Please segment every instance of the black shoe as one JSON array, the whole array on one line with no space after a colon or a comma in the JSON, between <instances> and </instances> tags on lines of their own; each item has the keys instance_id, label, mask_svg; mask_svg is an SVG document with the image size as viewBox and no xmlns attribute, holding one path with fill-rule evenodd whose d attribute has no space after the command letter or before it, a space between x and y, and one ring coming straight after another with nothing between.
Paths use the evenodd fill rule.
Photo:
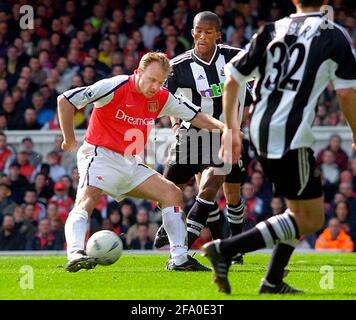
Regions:
<instances>
[{"instance_id":1,"label":"black shoe","mask_svg":"<svg viewBox=\"0 0 356 320\"><path fill-rule=\"evenodd\" d=\"M164 225L161 225L156 234L153 245L157 248L161 248L166 245L169 245L169 241L168 236L163 226Z\"/></svg>"},{"instance_id":2,"label":"black shoe","mask_svg":"<svg viewBox=\"0 0 356 320\"><path fill-rule=\"evenodd\" d=\"M73 254L73 258L69 260L66 266L66 271L69 272L76 272L80 270L81 269L92 269L96 267L97 263L95 258L86 255L84 251L79 251Z\"/></svg>"},{"instance_id":3,"label":"black shoe","mask_svg":"<svg viewBox=\"0 0 356 320\"><path fill-rule=\"evenodd\" d=\"M198 260L195 259L188 255L188 259L187 261L180 265L176 265L173 260L174 259L170 259L166 264L166 270L185 271L211 271L211 269L199 263Z\"/></svg>"},{"instance_id":4,"label":"black shoe","mask_svg":"<svg viewBox=\"0 0 356 320\"><path fill-rule=\"evenodd\" d=\"M287 284L288 283L282 282L272 287L263 283L263 280L261 286L260 284L259 293L262 294L292 294L303 293L303 291L298 289L296 289Z\"/></svg>"},{"instance_id":5,"label":"black shoe","mask_svg":"<svg viewBox=\"0 0 356 320\"><path fill-rule=\"evenodd\" d=\"M207 257L211 262L213 266L214 271L214 275L213 280L218 286L219 292L223 292L229 294L231 293L231 288L228 279L228 271L231 264L231 261L222 256L219 252L218 246L219 246L221 240L216 240L206 244L201 247L203 253L202 255Z\"/></svg>"},{"instance_id":6,"label":"black shoe","mask_svg":"<svg viewBox=\"0 0 356 320\"><path fill-rule=\"evenodd\" d=\"M238 254L233 257L232 256L231 263L232 264L237 264L242 265L244 264L243 255L243 254L238 253Z\"/></svg>"}]
</instances>

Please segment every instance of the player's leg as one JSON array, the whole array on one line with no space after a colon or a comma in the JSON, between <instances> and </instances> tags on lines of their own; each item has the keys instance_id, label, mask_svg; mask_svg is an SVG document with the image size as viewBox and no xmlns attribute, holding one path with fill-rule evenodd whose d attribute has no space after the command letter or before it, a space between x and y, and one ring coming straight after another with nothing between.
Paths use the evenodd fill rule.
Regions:
<instances>
[{"instance_id":1,"label":"player's leg","mask_svg":"<svg viewBox=\"0 0 356 320\"><path fill-rule=\"evenodd\" d=\"M87 230L87 226L88 220L96 205L99 201L102 193L101 189L91 186L85 186L78 191L74 208L70 212L65 224L65 235L67 246L68 263L66 269L70 272L75 272L83 268L88 269L95 267L96 263L92 258L85 255L85 238Z\"/></svg>"},{"instance_id":2,"label":"player's leg","mask_svg":"<svg viewBox=\"0 0 356 320\"><path fill-rule=\"evenodd\" d=\"M157 249L164 247L165 245L169 245L169 241L168 236L166 232L163 223L158 229L156 233L155 238L153 243L154 247L159 248ZM176 184L176 185L179 189L183 191L186 185L187 184ZM161 204L158 205L161 207Z\"/></svg>"},{"instance_id":3,"label":"player's leg","mask_svg":"<svg viewBox=\"0 0 356 320\"><path fill-rule=\"evenodd\" d=\"M197 172L198 168L196 165L174 163L172 162L167 165L164 171L164 178L172 182L182 190L183 190L188 182L194 175ZM163 224L162 224L158 230L155 237L154 242L154 246L157 248L161 248L164 246L169 244L168 236Z\"/></svg>"},{"instance_id":4,"label":"player's leg","mask_svg":"<svg viewBox=\"0 0 356 320\"><path fill-rule=\"evenodd\" d=\"M241 234L228 239L220 240L216 240L205 245L202 248L205 253L211 260L216 271L217 282L221 291L228 293L230 292L230 286L227 280L227 275L231 260L236 254L250 252L264 248L268 248L278 243L290 244L296 241L300 235L316 231L321 227L320 218L323 214L323 202L321 197L317 199L305 200L298 204L301 210L310 210L319 219L313 218L308 225L303 219L307 216L303 213L302 217L299 212L292 212L288 210L280 215L271 217L265 221L259 223L253 228ZM274 276L274 279L280 280L280 275L283 275L284 270L294 249L294 246L289 245L289 250L275 252L271 262L268 274L269 279ZM277 285L282 285L282 283L275 284L269 283L273 287L281 291L280 287L276 288ZM262 285L268 284L267 282L263 282ZM283 294L288 292L279 292Z\"/></svg>"},{"instance_id":5,"label":"player's leg","mask_svg":"<svg viewBox=\"0 0 356 320\"><path fill-rule=\"evenodd\" d=\"M88 269L95 266L95 264L86 256L84 251L85 245L85 237L87 229L87 225L88 219L100 198L102 191L96 184L96 182L94 178L97 173L102 171L100 161L98 161L98 147L85 143L79 148L77 155L77 160L80 179L75 204L69 214L65 224L65 234L67 246L67 252L68 262L66 270L70 272L75 272L83 268ZM84 260L90 260L86 265Z\"/></svg>"},{"instance_id":6,"label":"player's leg","mask_svg":"<svg viewBox=\"0 0 356 320\"><path fill-rule=\"evenodd\" d=\"M237 235L241 233L243 228L244 203L244 202L240 196L240 184L238 183L226 182L223 184L224 192L227 202L227 218L229 223L230 231L230 235L233 236ZM238 254L232 258L232 264L243 264L243 254Z\"/></svg>"},{"instance_id":7,"label":"player's leg","mask_svg":"<svg viewBox=\"0 0 356 320\"><path fill-rule=\"evenodd\" d=\"M215 214L214 219L218 222L218 226L214 229L210 229L211 233L216 237L222 238L223 235L219 221L219 210L215 201L216 195L219 189L225 180L225 175L216 175L216 171L211 166L202 172L199 187L199 191L195 202L187 216L188 246L189 249L199 236L200 232L205 226L211 214ZM210 225L208 221L209 229Z\"/></svg>"},{"instance_id":8,"label":"player's leg","mask_svg":"<svg viewBox=\"0 0 356 320\"><path fill-rule=\"evenodd\" d=\"M290 293L296 292L300 292L300 290L294 289L282 282L285 273L285 269L294 250L298 242L298 239L290 239L288 240L281 241L275 245L271 259L265 276L262 280L260 289L260 293L278 293L282 290L289 290ZM324 221L323 198L321 197L316 199L306 200L287 200L287 204L289 209L288 213L293 217L298 227L300 235L306 235L319 230L322 226Z\"/></svg>"},{"instance_id":9,"label":"player's leg","mask_svg":"<svg viewBox=\"0 0 356 320\"><path fill-rule=\"evenodd\" d=\"M170 244L171 263L167 265L167 269L171 270L200 271L211 270L201 265L187 254L187 236L185 216L184 212L182 211L183 201L182 191L173 183L157 173L152 175L147 179L125 195L133 198L134 197L156 201L161 204L163 226L167 233Z\"/></svg>"},{"instance_id":10,"label":"player's leg","mask_svg":"<svg viewBox=\"0 0 356 320\"><path fill-rule=\"evenodd\" d=\"M294 218L298 227L300 234L309 234L321 228L324 219L323 200L321 196L321 187L319 170L316 168L315 161L311 150L303 149L294 152L298 154L298 162L291 156L289 163L293 165L294 162L299 164L295 175L289 175L290 180L275 184L280 189L279 185L295 185L296 188L289 190L286 186L287 198L297 198L293 200L287 200L288 211ZM285 269L292 254L298 242L297 238L292 240L281 241L275 245L268 269L266 275L262 281L260 289L260 293L271 293L283 291L295 292L293 288L285 284L282 280L285 274ZM280 195L282 190L276 190Z\"/></svg>"},{"instance_id":11,"label":"player's leg","mask_svg":"<svg viewBox=\"0 0 356 320\"><path fill-rule=\"evenodd\" d=\"M275 182L276 193L291 198L298 198L294 200L289 199L288 204L291 208L286 210L283 214L272 217L258 224L253 228L237 236L221 241L214 241L203 246L203 250L212 262L215 270L215 274L220 290L225 292L229 292L230 288L227 277L229 267L232 257L238 253L245 253L272 246L280 242L289 244L294 242L302 235L316 231L323 225L323 201L320 178L315 167L315 160L309 150L309 155L302 149L292 152L280 160L268 160L261 162L265 172L269 172L269 178ZM294 250L292 245L289 251L279 250L273 257L271 264L272 269L277 268L276 272L282 274L291 254ZM289 293L296 292L296 290L283 283L273 284L274 288L274 293ZM299 166L299 171L289 169L295 164L300 162L304 165ZM302 200L299 198L307 198Z\"/></svg>"}]
</instances>

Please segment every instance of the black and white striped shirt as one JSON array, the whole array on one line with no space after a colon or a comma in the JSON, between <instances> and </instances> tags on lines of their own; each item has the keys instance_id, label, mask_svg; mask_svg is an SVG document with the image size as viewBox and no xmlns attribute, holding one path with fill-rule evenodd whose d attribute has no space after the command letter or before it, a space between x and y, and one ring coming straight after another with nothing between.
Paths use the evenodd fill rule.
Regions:
<instances>
[{"instance_id":1,"label":"black and white striped shirt","mask_svg":"<svg viewBox=\"0 0 356 320\"><path fill-rule=\"evenodd\" d=\"M173 72L167 79L166 86L171 92L179 94L191 101L196 105L201 107L201 111L207 113L215 118L223 121L222 102L222 97L225 79L224 67L241 49L235 48L227 45L217 44L214 53L209 63L204 61L194 54L194 49L187 51L171 60ZM246 90L241 90L240 98L240 106L248 105L252 103L252 98L249 92L245 100ZM190 124L185 122L184 127L189 128Z\"/></svg>"},{"instance_id":2,"label":"black and white striped shirt","mask_svg":"<svg viewBox=\"0 0 356 320\"><path fill-rule=\"evenodd\" d=\"M331 80L335 89L348 88L356 88L356 63L350 37L344 29L326 19L319 13L294 14L273 23L268 24L261 28L251 41L247 52L236 56L225 68L226 74L231 74L240 84L255 77L254 91L255 97L250 125L250 138L258 154L266 158L275 159L281 158L289 150L312 146L315 139L311 128L315 115L316 107L319 96Z\"/></svg>"}]
</instances>

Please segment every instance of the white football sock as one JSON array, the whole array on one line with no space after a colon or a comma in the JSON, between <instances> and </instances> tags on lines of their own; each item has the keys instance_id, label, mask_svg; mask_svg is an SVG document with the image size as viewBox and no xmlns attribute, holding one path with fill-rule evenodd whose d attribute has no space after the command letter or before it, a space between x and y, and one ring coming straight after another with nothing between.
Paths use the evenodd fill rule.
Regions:
<instances>
[{"instance_id":1,"label":"white football sock","mask_svg":"<svg viewBox=\"0 0 356 320\"><path fill-rule=\"evenodd\" d=\"M68 258L73 253L79 250L84 250L85 242L85 238L87 229L88 215L87 211L77 208L79 207L74 207L69 214L65 224L65 234L67 246L67 254Z\"/></svg>"},{"instance_id":2,"label":"white football sock","mask_svg":"<svg viewBox=\"0 0 356 320\"><path fill-rule=\"evenodd\" d=\"M170 244L170 251L171 257L176 265L180 265L187 261L187 254L188 250L187 243L187 228L185 219L185 215L180 207L167 207L162 210L162 218L164 229L166 230Z\"/></svg>"}]
</instances>

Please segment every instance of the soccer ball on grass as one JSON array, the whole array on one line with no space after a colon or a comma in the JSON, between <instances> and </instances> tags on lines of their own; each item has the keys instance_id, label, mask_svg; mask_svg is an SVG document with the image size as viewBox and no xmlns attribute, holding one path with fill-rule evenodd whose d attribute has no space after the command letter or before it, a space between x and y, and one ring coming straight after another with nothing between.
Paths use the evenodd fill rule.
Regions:
<instances>
[{"instance_id":1,"label":"soccer ball on grass","mask_svg":"<svg viewBox=\"0 0 356 320\"><path fill-rule=\"evenodd\" d=\"M101 265L110 265L114 263L119 259L122 254L123 249L123 245L122 241L114 232L107 230L103 230L95 233L90 237L87 243L86 250L87 255L93 257L97 259L97 263Z\"/></svg>"}]
</instances>

